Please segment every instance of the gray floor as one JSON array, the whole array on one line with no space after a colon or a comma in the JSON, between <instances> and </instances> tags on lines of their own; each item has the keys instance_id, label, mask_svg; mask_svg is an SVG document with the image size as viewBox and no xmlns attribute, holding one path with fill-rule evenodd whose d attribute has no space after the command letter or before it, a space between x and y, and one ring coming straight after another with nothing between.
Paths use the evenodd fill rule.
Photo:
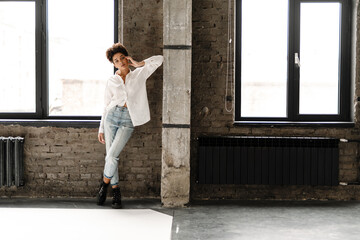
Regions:
<instances>
[{"instance_id":1,"label":"gray floor","mask_svg":"<svg viewBox=\"0 0 360 240\"><path fill-rule=\"evenodd\" d=\"M159 200L146 199L144 200L123 200L124 209L152 209L173 216L172 239L177 240L208 239L252 239L256 240L267 239L276 240L324 239L360 240L360 202L321 202L317 201L307 202L277 201L216 201L194 202L187 207L170 209L162 208ZM34 199L0 199L0 208L14 207L19 208L79 208L83 209L110 208L110 201L104 207L96 206L93 199L85 200L69 199L65 200L53 199L40 200Z\"/></svg>"}]
</instances>

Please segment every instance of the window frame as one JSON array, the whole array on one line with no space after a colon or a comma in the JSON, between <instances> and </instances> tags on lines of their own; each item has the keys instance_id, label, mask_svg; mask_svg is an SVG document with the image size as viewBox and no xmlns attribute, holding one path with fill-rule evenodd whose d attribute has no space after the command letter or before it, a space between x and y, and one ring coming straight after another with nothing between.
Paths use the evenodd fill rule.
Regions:
<instances>
[{"instance_id":1,"label":"window frame","mask_svg":"<svg viewBox=\"0 0 360 240\"><path fill-rule=\"evenodd\" d=\"M242 4L242 0L236 0L235 25L236 23L235 60L235 124L248 123L288 123L312 123L317 124L321 122L326 123L332 122L334 123L351 122L350 105L351 107L351 66L350 62L351 56L351 1L347 0L289 0L288 23L288 53L287 97L287 117L241 117L241 34ZM341 31L340 58L339 103L339 114L330 115L318 114L299 114L299 68L295 68L294 57L294 53L300 53L300 2L312 2L316 3L327 2L337 2L341 3Z\"/></svg>"},{"instance_id":2,"label":"window frame","mask_svg":"<svg viewBox=\"0 0 360 240\"><path fill-rule=\"evenodd\" d=\"M22 123L20 119L24 119L24 124L27 125L33 123L38 126L38 120L45 120L45 124L41 123L39 125L56 125L54 126L62 125L62 121L67 122L70 120L76 120L71 124L77 126L83 121L87 121L91 125L99 122L93 120L100 120L101 116L58 116L49 116L49 78L48 71L49 67L48 56L48 23L47 25L48 17L48 0L0 0L0 2L35 2L35 50L36 54L35 58L36 68L35 66L36 76L36 96L35 94L36 102L36 112L32 113L11 112L5 113L0 111L0 119L3 119L2 124L9 124L13 120L17 123ZM118 0L114 0L114 42L118 42L118 25L119 5ZM54 119L54 123L50 122ZM31 121L32 119L36 121Z\"/></svg>"}]
</instances>

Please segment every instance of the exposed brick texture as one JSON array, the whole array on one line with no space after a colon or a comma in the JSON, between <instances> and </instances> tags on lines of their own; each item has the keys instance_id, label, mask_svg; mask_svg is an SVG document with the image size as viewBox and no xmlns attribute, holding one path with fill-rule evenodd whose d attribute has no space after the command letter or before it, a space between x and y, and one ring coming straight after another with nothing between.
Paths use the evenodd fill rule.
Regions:
<instances>
[{"instance_id":1,"label":"exposed brick texture","mask_svg":"<svg viewBox=\"0 0 360 240\"><path fill-rule=\"evenodd\" d=\"M330 127L295 127L275 126L271 127L251 126L233 126L234 112L228 113L224 107L227 55L227 14L228 0L222 0L218 1L201 0L193 2L193 51L192 74L192 114L191 129L192 133L191 152L191 199L198 199L296 199L300 200L307 199L360 199L360 186L319 187L299 186L216 185L196 184L197 166L197 149L196 140L198 136L223 136L230 135L253 136L312 136L354 139L360 139L359 122L359 104L354 104L355 128ZM340 152L339 177L341 182L359 182L359 143L341 143L339 147ZM356 79L354 85L356 89L355 93L354 102L359 94L360 79L359 74L359 40L357 40L356 47ZM357 36L359 36L359 26L357 26ZM359 14L356 19L360 19Z\"/></svg>"},{"instance_id":2,"label":"exposed brick texture","mask_svg":"<svg viewBox=\"0 0 360 240\"><path fill-rule=\"evenodd\" d=\"M15 126L0 126L0 135L5 136L25 136L24 150L25 186L23 187L0 188L0 197L18 196L41 197L94 197L101 179L104 164L105 150L104 146L97 141L97 128L84 129L44 127L40 128ZM157 197L159 194L161 148L160 144L156 142L156 138L161 139L155 134L149 134L136 130L132 138L128 143L120 157L119 169L120 183L125 197Z\"/></svg>"},{"instance_id":3,"label":"exposed brick texture","mask_svg":"<svg viewBox=\"0 0 360 240\"><path fill-rule=\"evenodd\" d=\"M0 125L0 136L25 136L25 187L0 188L0 197L22 196L37 197L95 197L102 175L106 147L97 141L97 128L65 128L45 127L39 128L33 127ZM131 138L120 155L119 170L120 185L123 197L160 197L161 156L162 71L162 66L147 80L147 90L151 114L151 122L136 128ZM163 23L162 10L162 1L158 0L144 1L137 0L133 1L124 1L124 44L128 49L130 55L136 60L142 60L153 55L162 54ZM107 61L105 57L105 48L104 51L104 61Z\"/></svg>"},{"instance_id":4,"label":"exposed brick texture","mask_svg":"<svg viewBox=\"0 0 360 240\"><path fill-rule=\"evenodd\" d=\"M360 139L360 113L357 99L360 95L360 26L356 25L357 41L354 49L356 53L354 79L354 115L355 127L348 128L336 127L262 127L247 126L237 127L233 126L233 112L229 113L224 110L225 79L226 75L227 17L227 0L193 0L192 90L191 131L191 199L294 199L298 200L311 199L337 199L341 200L360 199L360 187L356 185L329 187L295 186L201 185L196 183L197 161L196 137L205 135L212 136L240 135L247 136L315 136L354 139ZM0 197L94 197L102 175L105 152L104 146L97 142L97 128L75 128L33 127L6 125L0 125L0 136L25 136L25 187L0 188ZM162 108L162 66L147 82L149 100L152 120L145 125L136 128L133 135L120 157L119 170L122 192L124 197L160 197ZM124 1L124 44L135 59L140 60L156 54L162 54L163 22L162 0L133 0L135 1ZM340 182L359 183L359 143L340 143ZM357 21L360 20L360 8L357 4Z\"/></svg>"}]
</instances>

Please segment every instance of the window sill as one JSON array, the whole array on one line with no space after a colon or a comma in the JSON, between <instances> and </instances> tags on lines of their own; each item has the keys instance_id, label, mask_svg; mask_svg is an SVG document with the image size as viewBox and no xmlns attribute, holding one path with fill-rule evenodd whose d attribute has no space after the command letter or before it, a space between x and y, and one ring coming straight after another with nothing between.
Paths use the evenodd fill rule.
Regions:
<instances>
[{"instance_id":1,"label":"window sill","mask_svg":"<svg viewBox=\"0 0 360 240\"><path fill-rule=\"evenodd\" d=\"M355 122L301 122L271 121L236 121L235 123L234 121L234 126L242 126L263 127L332 127L347 128L351 128L355 126Z\"/></svg>"},{"instance_id":2,"label":"window sill","mask_svg":"<svg viewBox=\"0 0 360 240\"><path fill-rule=\"evenodd\" d=\"M100 120L74 120L54 119L44 120L28 119L30 120L24 119L0 119L0 125L19 125L23 126L42 127L56 127L65 128L69 127L74 128L98 128L100 123Z\"/></svg>"}]
</instances>

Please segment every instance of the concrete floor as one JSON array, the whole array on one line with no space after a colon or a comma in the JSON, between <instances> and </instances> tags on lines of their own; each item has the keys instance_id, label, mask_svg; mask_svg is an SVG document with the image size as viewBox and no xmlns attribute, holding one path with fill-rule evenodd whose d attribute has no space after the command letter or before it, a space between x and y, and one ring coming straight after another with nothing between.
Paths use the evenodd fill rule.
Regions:
<instances>
[{"instance_id":1,"label":"concrete floor","mask_svg":"<svg viewBox=\"0 0 360 240\"><path fill-rule=\"evenodd\" d=\"M319 201L304 202L282 201L216 201L194 202L187 207L170 209L162 208L159 200L147 199L143 200L123 200L124 209L150 209L173 216L172 235L172 240L213 239L219 240L232 239L260 240L264 239L279 240L325 239L360 240L360 202L356 201L349 202ZM35 199L0 199L0 208L57 208L106 209L112 208L109 201L104 207L95 205L95 200L89 199L85 200L71 199L64 200L54 199L39 200Z\"/></svg>"}]
</instances>

